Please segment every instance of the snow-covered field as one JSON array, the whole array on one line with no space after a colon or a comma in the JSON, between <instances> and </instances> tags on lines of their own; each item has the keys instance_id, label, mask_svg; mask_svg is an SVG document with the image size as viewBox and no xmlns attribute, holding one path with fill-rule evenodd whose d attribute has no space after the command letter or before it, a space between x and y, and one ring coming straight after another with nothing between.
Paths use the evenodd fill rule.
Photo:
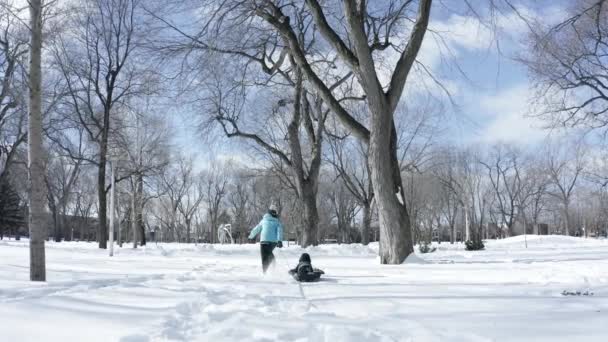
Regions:
<instances>
[{"instance_id":1,"label":"snow-covered field","mask_svg":"<svg viewBox=\"0 0 608 342\"><path fill-rule=\"evenodd\" d=\"M376 245L331 245L309 249L314 265L327 271L324 282L299 285L286 274L288 267L296 264L301 249L292 247L276 251L277 265L272 273L262 277L257 245L229 246L160 244L134 250L125 246L111 258L92 243L47 243L47 283L29 283L27 241L0 241L0 341L286 341L608 341L608 240L581 239L557 236L529 237L527 250L521 237L487 242L485 251L466 252L461 245L440 244L438 252L418 256L417 262L396 266L379 266ZM580 296L563 296L563 291L580 292Z\"/></svg>"}]
</instances>

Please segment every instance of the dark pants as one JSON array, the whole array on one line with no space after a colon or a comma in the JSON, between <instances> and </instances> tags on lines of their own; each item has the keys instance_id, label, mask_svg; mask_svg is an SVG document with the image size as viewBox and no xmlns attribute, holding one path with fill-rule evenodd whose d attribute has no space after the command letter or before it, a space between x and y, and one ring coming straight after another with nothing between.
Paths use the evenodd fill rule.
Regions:
<instances>
[{"instance_id":1,"label":"dark pants","mask_svg":"<svg viewBox=\"0 0 608 342\"><path fill-rule=\"evenodd\" d=\"M262 242L260 243L261 251L261 255L262 261L263 271L265 274L267 270L270 265L274 262L275 258L273 254L273 251L277 244L273 242Z\"/></svg>"}]
</instances>

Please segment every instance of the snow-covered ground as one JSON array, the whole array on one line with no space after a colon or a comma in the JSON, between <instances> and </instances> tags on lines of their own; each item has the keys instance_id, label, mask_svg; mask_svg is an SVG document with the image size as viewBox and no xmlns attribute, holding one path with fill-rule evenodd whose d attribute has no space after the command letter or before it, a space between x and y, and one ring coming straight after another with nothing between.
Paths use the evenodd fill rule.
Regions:
<instances>
[{"instance_id":1,"label":"snow-covered ground","mask_svg":"<svg viewBox=\"0 0 608 342\"><path fill-rule=\"evenodd\" d=\"M92 243L47 243L47 283L29 283L27 241L0 241L0 341L279 341L608 341L608 240L581 239L557 236L529 236L527 250L521 237L488 242L486 251L466 252L461 245L440 244L437 252L418 256L411 263L395 266L380 266L376 255L378 246L344 245L321 246L309 249L314 265L327 271L323 282L299 285L286 274L288 267L296 264L301 249L293 247L276 250L277 264L272 273L262 277L257 245L229 246L160 244L134 250L125 246L111 258ZM580 296L564 296L563 291L580 292Z\"/></svg>"}]
</instances>

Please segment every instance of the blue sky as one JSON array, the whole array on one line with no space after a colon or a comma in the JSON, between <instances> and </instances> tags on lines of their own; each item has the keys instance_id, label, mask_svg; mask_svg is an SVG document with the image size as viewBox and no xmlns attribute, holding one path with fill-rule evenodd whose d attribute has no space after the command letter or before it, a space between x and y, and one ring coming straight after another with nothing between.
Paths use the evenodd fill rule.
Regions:
<instances>
[{"instance_id":1,"label":"blue sky","mask_svg":"<svg viewBox=\"0 0 608 342\"><path fill-rule=\"evenodd\" d=\"M541 141L551 132L542 128L546 123L527 115L531 95L530 84L525 67L513 59L517 54L525 52L526 46L524 40L528 31L526 24L516 13L505 6L491 18L486 0L472 1L480 18L462 7L464 0L436 0L433 5L432 16L419 58L420 62L427 66L450 92L454 104L452 105L442 90L435 86L428 76L417 72L408 79L410 89L404 96L406 102L408 96L416 96L417 90L424 83L437 97L437 101L442 103L444 110L441 122L442 133L437 139L463 145L505 142L528 146ZM187 154L196 153L203 164L211 157L200 153L201 147L215 141L215 155L221 159L244 159L247 154L239 143L224 138L205 140L200 137L191 120L178 120L175 125L180 134L176 141ZM512 1L520 13L529 18L541 16L546 23L562 19L567 1ZM490 21L496 24L492 27L487 27Z\"/></svg>"},{"instance_id":2,"label":"blue sky","mask_svg":"<svg viewBox=\"0 0 608 342\"><path fill-rule=\"evenodd\" d=\"M531 96L530 83L525 66L513 59L519 54L524 54L526 50L525 40L528 30L526 23L512 9L504 7L502 12L491 17L487 10L487 1L478 1L480 18L463 9L455 11L436 4L434 8L435 12L429 26L431 31L436 32L426 36L420 60L431 67L453 93L452 97L456 105L447 107L446 132L450 139L462 144L506 142L527 145L541 141L551 132L543 128L545 123L528 115ZM511 1L522 15L529 18L542 16L544 22L548 23L563 19L566 2L554 1ZM490 21L495 23L495 27L487 27ZM458 2L443 2L451 4Z\"/></svg>"}]
</instances>

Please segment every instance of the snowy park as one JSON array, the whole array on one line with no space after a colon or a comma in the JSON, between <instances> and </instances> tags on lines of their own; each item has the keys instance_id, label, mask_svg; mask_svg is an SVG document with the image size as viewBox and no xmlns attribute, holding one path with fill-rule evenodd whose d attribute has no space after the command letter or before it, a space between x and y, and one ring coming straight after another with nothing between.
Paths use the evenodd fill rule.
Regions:
<instances>
[{"instance_id":1,"label":"snowy park","mask_svg":"<svg viewBox=\"0 0 608 342\"><path fill-rule=\"evenodd\" d=\"M148 244L144 249L119 248L112 259L94 244L73 242L47 244L47 269L49 281L45 283L29 283L27 241L0 241L0 311L3 341L118 341L129 342L162 341L579 341L606 341L608 337L608 241L558 236L529 236L526 250L523 236L487 242L485 251L466 252L461 244L441 243L436 252L411 256L404 264L379 267L377 245L326 245L307 249L315 266L325 269L326 275L317 283L296 283L286 272L294 266L302 249L291 246L275 252L277 265L266 275L261 275L258 245L220 245Z\"/></svg>"},{"instance_id":2,"label":"snowy park","mask_svg":"<svg viewBox=\"0 0 608 342\"><path fill-rule=\"evenodd\" d=\"M608 341L608 0L0 0L0 342L53 342L256 341L260 342L517 341Z\"/></svg>"}]
</instances>

